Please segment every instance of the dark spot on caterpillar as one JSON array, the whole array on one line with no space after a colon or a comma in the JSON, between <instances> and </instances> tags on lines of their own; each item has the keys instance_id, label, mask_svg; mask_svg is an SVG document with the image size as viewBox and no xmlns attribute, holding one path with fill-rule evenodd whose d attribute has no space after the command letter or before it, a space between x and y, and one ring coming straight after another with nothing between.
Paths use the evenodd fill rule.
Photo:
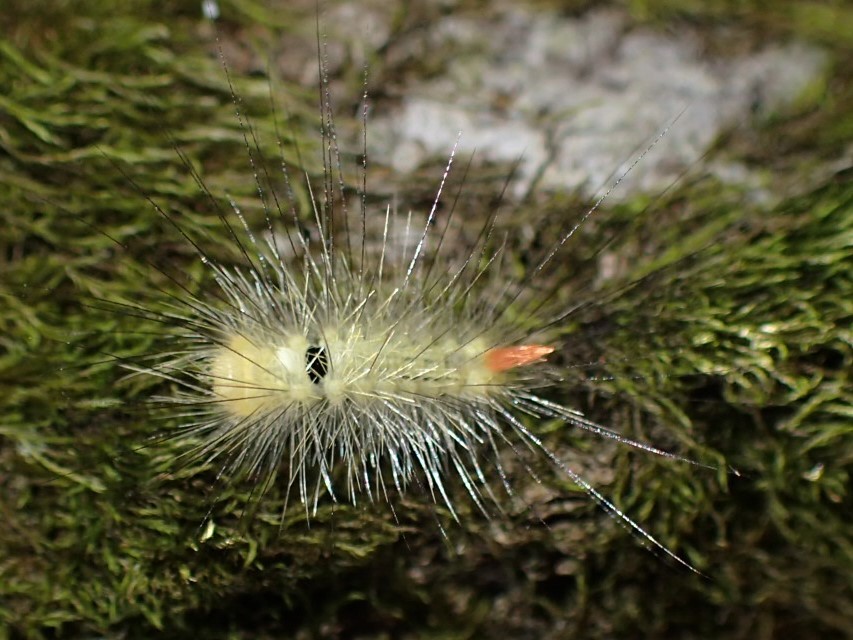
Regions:
<instances>
[{"instance_id":1,"label":"dark spot on caterpillar","mask_svg":"<svg viewBox=\"0 0 853 640\"><path fill-rule=\"evenodd\" d=\"M306 371L309 377L314 384L319 384L323 378L328 374L328 358L325 349L319 346L308 346L306 353Z\"/></svg>"}]
</instances>

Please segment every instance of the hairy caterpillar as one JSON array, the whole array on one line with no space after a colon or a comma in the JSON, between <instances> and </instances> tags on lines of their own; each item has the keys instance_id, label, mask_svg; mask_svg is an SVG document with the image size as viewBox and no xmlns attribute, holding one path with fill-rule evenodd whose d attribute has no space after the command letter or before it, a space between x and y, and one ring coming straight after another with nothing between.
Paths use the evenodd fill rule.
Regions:
<instances>
[{"instance_id":1,"label":"hairy caterpillar","mask_svg":"<svg viewBox=\"0 0 853 640\"><path fill-rule=\"evenodd\" d=\"M253 223L233 199L224 204L185 158L184 163L208 201L238 258L235 264L218 260L204 241L194 237L166 207L142 192L157 215L192 247L216 285L197 291L194 283L180 283L169 269L151 265L155 272L180 285L178 296L158 287L136 300L100 300L104 308L160 324L166 348L139 360L118 358L121 366L171 382L177 390L154 399L179 423L162 436L183 448L173 464L218 469L217 478L251 479L253 497L259 500L276 481L285 485L284 513L294 493L311 519L325 494L355 504L364 499L393 501L415 488L459 519L451 485L458 484L479 510L487 515L515 492L501 455L511 450L527 468L523 452L533 452L574 483L644 541L687 568L694 569L634 521L543 442L528 422L550 420L661 456L691 462L645 443L627 438L550 398L549 390L565 383L565 373L547 360L560 347L560 327L597 303L596 294L566 301L553 267L570 248L570 241L625 178L665 135L665 130L613 182L597 201L529 257L521 273L507 249L509 239L500 226L501 203L485 216L471 239L454 239L454 254L441 252L462 213L454 204L440 213L456 157L454 146L428 213L423 218L390 207L371 211L364 186L352 207L342 168L323 52L319 54L324 183L319 191L308 182L309 211L299 210L287 160L282 156L280 176L270 166L250 121L244 117L238 91L231 89L263 216L262 226ZM369 236L378 218L379 242Z\"/></svg>"},{"instance_id":2,"label":"hairy caterpillar","mask_svg":"<svg viewBox=\"0 0 853 640\"><path fill-rule=\"evenodd\" d=\"M393 500L388 491L405 495L413 485L458 518L449 483L457 483L484 514L501 503L500 492L515 495L500 453L533 450L654 547L689 567L612 503L546 445L525 421L552 420L668 458L682 459L650 445L620 435L549 396L566 380L565 370L547 361L563 341L562 326L598 303L603 291L585 292L575 300L562 296L556 265L570 250L573 237L665 134L661 133L593 204L523 260L526 266L519 270L499 222L507 213L499 205L485 215L472 236L453 239L457 217L466 215L453 204L446 213L439 208L453 197L444 190L457 154L454 147L427 214L369 208L364 185L354 207L345 183L324 58L320 53L321 133L324 149L322 190L308 184L308 208L299 210L287 159L281 158L281 176L264 155L252 123L243 117L239 91L230 89L263 216L250 221L236 201L223 202L214 185L207 185L187 157L182 159L234 251L224 262L216 258L211 246L140 188L150 207L199 258L216 284L199 288L200 281L181 282L169 266L150 265L143 277L164 277L180 286L177 294L158 285L130 300L104 299L99 302L110 311L161 325L163 348L140 358L116 358L121 366L170 381L178 390L155 398L179 423L161 437L179 445L174 465L218 469L218 476L235 480L250 478L259 499L283 471L286 491L282 509L286 511L292 491L312 518L324 492L354 504L363 498ZM227 59L219 52L227 76Z\"/></svg>"}]
</instances>

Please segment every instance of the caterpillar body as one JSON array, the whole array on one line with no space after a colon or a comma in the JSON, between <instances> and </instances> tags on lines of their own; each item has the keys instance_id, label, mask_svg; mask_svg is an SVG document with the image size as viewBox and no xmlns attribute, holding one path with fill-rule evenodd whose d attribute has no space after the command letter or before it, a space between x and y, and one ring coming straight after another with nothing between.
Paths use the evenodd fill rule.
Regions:
<instances>
[{"instance_id":1,"label":"caterpillar body","mask_svg":"<svg viewBox=\"0 0 853 640\"><path fill-rule=\"evenodd\" d=\"M388 206L373 212L366 203L366 182L357 207L349 206L321 51L321 107L324 148L324 183L321 197L312 195L309 214L298 210L287 163L279 174L271 171L235 89L231 89L263 213L262 229L258 232L236 201L223 204L193 172L239 258L232 265L218 260L162 206L149 198L150 205L191 245L216 285L197 293L184 286L181 297L156 295L148 302L103 300L119 313L130 313L167 326L168 348L141 361L121 361L123 367L170 381L177 390L153 399L181 422L161 436L183 448L174 464L214 466L223 481L251 480L257 500L278 480L286 487L283 512L295 494L310 520L325 495L355 504L364 499L390 502L416 488L458 520L454 484L487 516L515 491L502 461L503 451L537 453L652 548L685 567L696 570L629 517L544 444L529 422L552 420L657 455L694 464L698 463L621 435L548 396L566 380L563 370L548 361L559 347L559 327L596 302L589 295L569 305L549 278L575 235L621 182L667 133L661 132L596 202L528 261L521 274L508 253L506 233L499 228L500 206L488 215L472 241L456 239L452 257L440 251L454 231L455 218L466 215L454 205L443 211L446 187L457 153L453 148L428 214L419 219ZM377 251L368 229L381 228ZM229 65L220 50L225 75Z\"/></svg>"}]
</instances>

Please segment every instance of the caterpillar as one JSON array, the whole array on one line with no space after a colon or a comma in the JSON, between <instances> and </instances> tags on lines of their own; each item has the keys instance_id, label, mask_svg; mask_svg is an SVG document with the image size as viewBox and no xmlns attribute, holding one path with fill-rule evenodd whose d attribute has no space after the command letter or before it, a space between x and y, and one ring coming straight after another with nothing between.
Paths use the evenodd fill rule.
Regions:
<instances>
[{"instance_id":1,"label":"caterpillar","mask_svg":"<svg viewBox=\"0 0 853 640\"><path fill-rule=\"evenodd\" d=\"M577 299L565 298L559 263L602 205L668 134L669 126L657 134L595 201L518 266L502 223L505 205L500 197L470 237L452 238L463 215L456 203L466 187L464 176L453 195L446 193L464 131L459 132L425 215L386 206L371 210L367 188L368 120L363 116L362 185L352 190L345 175L330 92L324 39L318 38L322 182L318 189L306 173L307 206L294 195L297 190L289 158L266 158L251 120L244 114L240 92L232 84L227 57L218 49L258 199L254 221L235 200L215 193L176 142L175 150L214 215L227 247L215 247L192 233L166 205L148 195L120 163L113 164L166 227L193 252L206 274L184 280L169 267L148 262L139 275L152 285L131 299L97 298L92 307L159 325L159 346L142 357L108 356L123 369L168 382L173 391L150 399L162 417L176 423L154 439L169 446L161 462L165 476L185 468L215 469L218 485L249 481L252 502L261 500L274 483L283 485L282 515L295 495L310 522L323 500L393 503L408 494L424 495L458 521L458 488L488 518L507 499L517 499L503 456L508 449L535 479L529 455L538 456L657 552L690 571L698 571L618 507L545 443L530 423L549 421L682 463L707 466L621 434L551 397L567 379L567 370L552 362L560 351L565 361L564 326L611 294L605 290L579 291ZM646 280L646 276L620 283L619 295ZM205 3L205 12L215 21L215 4ZM128 245L110 237L123 250Z\"/></svg>"},{"instance_id":2,"label":"caterpillar","mask_svg":"<svg viewBox=\"0 0 853 640\"><path fill-rule=\"evenodd\" d=\"M320 39L320 132L323 149L323 183L320 191L307 182L310 211L299 210L286 157L280 160L280 176L272 170L230 79L227 60L219 49L263 215L263 227L256 229L234 199L223 205L186 158L184 163L208 201L239 259L235 265L221 262L160 203L144 195L154 211L190 245L216 285L197 292L181 284L182 292L141 301L101 301L105 307L164 325L164 350L147 355L143 362L118 360L123 367L171 382L175 392L152 399L181 421L163 437L184 448L175 464L218 468L217 478L230 482L249 479L259 500L276 481L286 488L281 512L286 512L294 493L310 521L324 497L356 504L363 500L393 502L416 488L458 520L454 485L459 485L480 512L488 516L503 494L515 496L501 453L534 451L653 549L688 569L695 570L606 497L542 441L528 422L552 421L659 456L694 464L699 463L622 435L549 397L567 376L548 359L560 348L560 327L599 302L600 291L567 303L553 274L575 235L667 133L665 128L599 198L519 269L509 254L507 232L502 230L500 200L470 240L454 239L454 256L441 253L461 212L454 202L440 214L458 153L454 145L425 217L388 206L373 212L367 204L366 176L355 208L350 205L330 95L324 40ZM363 175L368 154L364 119ZM369 237L378 218L382 238Z\"/></svg>"}]
</instances>

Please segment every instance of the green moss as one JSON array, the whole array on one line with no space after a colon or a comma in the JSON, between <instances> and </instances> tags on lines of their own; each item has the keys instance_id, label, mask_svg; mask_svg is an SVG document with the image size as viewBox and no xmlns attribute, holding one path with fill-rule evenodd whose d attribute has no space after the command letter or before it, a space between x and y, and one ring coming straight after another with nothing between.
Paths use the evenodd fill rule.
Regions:
<instances>
[{"instance_id":1,"label":"green moss","mask_svg":"<svg viewBox=\"0 0 853 640\"><path fill-rule=\"evenodd\" d=\"M399 507L397 523L385 507L324 506L309 520L298 506L281 515L282 487L255 504L249 486L223 486L209 469L168 465L176 451L155 439L164 426L144 400L169 388L144 376L121 378L115 361L148 353L159 340L157 323L115 313L97 300L137 300L140 284L178 290L155 266L187 274L180 286L198 287L204 276L192 250L145 199L178 215L183 229L212 247L228 244L211 204L175 152L175 142L219 198L232 197L252 218L259 210L243 137L212 31L201 23L196 2L177 3L165 14L156 3L44 3L15 1L0 28L0 229L0 623L0 636L27 637L183 637L529 637L842 637L853 623L850 470L853 452L850 368L853 363L853 186L848 172L828 172L826 163L850 143L849 83L839 67L796 110L724 150L766 170L771 189L807 174L811 187L765 211L739 191L704 178L686 181L659 202L632 202L604 213L585 229L585 247L616 234L611 250L631 264L608 288L639 280L565 328L567 345L602 360L613 379L590 381L580 372L562 397L626 434L671 447L721 470L676 463L569 432L557 424L535 425L545 440L653 533L704 572L708 579L670 566L650 554L567 481L533 460L546 482L541 486L514 468L514 487L535 509L509 504L506 517L486 521L463 502L461 526L416 495ZM223 45L269 42L279 33L313 29L312 7L297 10L236 1L224 6ZM282 84L274 89L287 157L317 158L315 91ZM233 70L232 76L267 157L277 157L276 123L269 112L268 80ZM827 43L842 60L845 7L825 2L803 27L805 36ZM565 225L566 195L533 198L513 218L513 224ZM779 12L804 11L791 2L765 15L761 6L711 3L714 20L777 26ZM501 187L490 169L469 176L471 209ZM581 291L597 264L579 249L571 264L570 290ZM663 21L672 9L665 3L642 3L633 10ZM357 98L361 68L342 78ZM412 199L432 198L433 184L414 187ZM414 68L410 59L377 75ZM267 66L261 50L247 69ZM299 202L309 197L295 180ZM399 34L412 27L400 16Z\"/></svg>"}]
</instances>

